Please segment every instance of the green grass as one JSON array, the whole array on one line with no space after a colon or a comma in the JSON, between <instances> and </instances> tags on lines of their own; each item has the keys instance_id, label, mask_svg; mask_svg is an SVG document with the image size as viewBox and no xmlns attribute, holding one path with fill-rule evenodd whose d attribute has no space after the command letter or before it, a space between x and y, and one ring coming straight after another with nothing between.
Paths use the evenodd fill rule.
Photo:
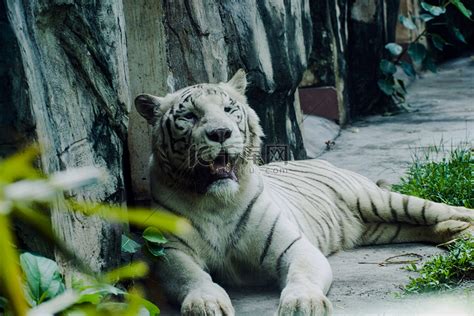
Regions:
<instances>
[{"instance_id":1,"label":"green grass","mask_svg":"<svg viewBox=\"0 0 474 316\"><path fill-rule=\"evenodd\" d=\"M404 194L416 196L436 202L440 202L455 206L463 206L469 208L474 208L474 154L471 148L465 146L453 149L447 156L443 157L438 161L432 161L438 158L441 152L440 147L432 147L424 153L424 157L415 156L413 164L409 169L406 176L401 179L401 183L392 187L393 190Z\"/></svg>"},{"instance_id":2,"label":"green grass","mask_svg":"<svg viewBox=\"0 0 474 316\"><path fill-rule=\"evenodd\" d=\"M449 252L444 255L436 255L420 267L413 264L405 268L408 270L418 272L419 276L415 278L411 278L409 283L405 286L403 290L405 294L421 293L445 290L451 289L459 284L464 280L474 278L474 237L471 236L464 239L458 239L453 245L449 247Z\"/></svg>"},{"instance_id":3,"label":"green grass","mask_svg":"<svg viewBox=\"0 0 474 316\"><path fill-rule=\"evenodd\" d=\"M474 159L473 150L467 146L455 148L439 159L443 147L432 147L423 153L423 157L415 155L413 163L409 169L406 176L401 179L401 183L392 187L394 191L456 206L463 206L469 208L474 208ZM464 280L474 278L474 235L463 239L459 239L448 248L448 254L434 256L420 267L413 264L405 268L408 270L418 272L418 277L410 278L410 283L403 288L404 294L430 292L451 289Z\"/></svg>"}]
</instances>

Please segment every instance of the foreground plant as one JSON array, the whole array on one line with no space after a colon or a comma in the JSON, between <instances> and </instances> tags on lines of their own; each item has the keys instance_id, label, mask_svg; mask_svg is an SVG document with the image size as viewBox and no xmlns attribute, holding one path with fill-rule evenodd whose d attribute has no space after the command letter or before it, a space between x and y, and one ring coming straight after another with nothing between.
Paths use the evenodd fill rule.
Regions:
<instances>
[{"instance_id":1,"label":"foreground plant","mask_svg":"<svg viewBox=\"0 0 474 316\"><path fill-rule=\"evenodd\" d=\"M421 157L418 155L414 157L413 163L407 172L407 175L401 179L401 183L393 186L393 190L405 194L417 196L422 198L455 206L465 206L463 207L474 209L474 151L468 146L462 146L451 150L449 155L440 157L444 149L440 146L434 146L423 153Z\"/></svg>"},{"instance_id":2,"label":"foreground plant","mask_svg":"<svg viewBox=\"0 0 474 316\"><path fill-rule=\"evenodd\" d=\"M429 292L444 290L448 290L458 285L463 281L474 278L474 236L469 236L465 238L456 240L454 244L448 246L449 250L448 254L434 256L420 267L413 264L405 268L410 271L418 272L419 276L414 278L410 278L409 284L405 286L403 290L405 294Z\"/></svg>"},{"instance_id":3,"label":"foreground plant","mask_svg":"<svg viewBox=\"0 0 474 316\"><path fill-rule=\"evenodd\" d=\"M474 208L474 158L472 149L465 145L451 150L449 154L436 161L431 160L437 158L443 151L443 146L434 146L425 152L423 157L415 157L413 164L399 185L393 185L393 190L406 194L414 195L423 198L456 206L463 206L469 208ZM466 236L465 238L456 240L448 246L448 254L434 256L420 267L413 264L407 267L406 270L417 272L419 276L410 279L409 284L404 287L403 292L407 294L437 291L450 289L465 280L474 278L474 236Z\"/></svg>"},{"instance_id":4,"label":"foreground plant","mask_svg":"<svg viewBox=\"0 0 474 316\"><path fill-rule=\"evenodd\" d=\"M34 168L33 163L38 153L37 149L32 147L0 162L0 247L3 253L0 262L0 292L7 298L0 298L0 310L10 310L16 315L52 315L75 304L84 303L84 298L92 295L83 296L85 289L96 293L104 293L104 286L110 290L113 283L130 276L142 277L148 269L143 267L143 263L123 267L104 276L95 274L70 251L64 243L56 237L48 217L37 210L38 203L49 205L55 199L62 196L63 191L94 183L100 180L102 172L96 168L86 167L59 172L47 177ZM54 262L24 254L20 258L16 245L12 225L13 218L27 223L36 230L39 235L48 241L67 258L74 261L78 268L89 275L90 279L84 289L74 288L65 290L64 285ZM187 222L170 214L142 209L131 209L127 211L120 207L95 203L86 203L74 201L67 201L73 211L92 216L99 216L107 220L129 223L144 228L151 226L161 231L175 231L186 230L188 226ZM138 293L132 294L127 292L114 290L116 295L122 295L133 305L147 307L149 314L157 314L157 308L145 300L139 298ZM109 308L103 308L93 314L109 314ZM35 284L38 280L47 284ZM24 289L25 283L27 287L26 296ZM31 306L36 306L33 310L29 311ZM20 268L20 262L23 267L23 272ZM56 301L52 303L48 299L52 299Z\"/></svg>"}]
</instances>

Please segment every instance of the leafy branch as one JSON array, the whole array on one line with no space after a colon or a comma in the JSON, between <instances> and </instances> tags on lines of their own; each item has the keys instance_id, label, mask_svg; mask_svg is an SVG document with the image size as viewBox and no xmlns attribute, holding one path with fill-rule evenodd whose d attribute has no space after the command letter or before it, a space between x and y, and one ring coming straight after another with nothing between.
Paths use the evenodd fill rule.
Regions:
<instances>
[{"instance_id":1,"label":"leafy branch","mask_svg":"<svg viewBox=\"0 0 474 316\"><path fill-rule=\"evenodd\" d=\"M148 267L140 262L127 265L103 275L95 273L79 258L55 234L49 218L37 210L39 205L50 205L67 190L96 183L102 178L103 172L93 167L76 168L46 176L34 167L34 162L39 152L36 147L31 147L0 162L0 248L3 252L0 262L0 292L5 298L0 297L0 312L22 315L52 315L67 309L81 310L83 314L106 315L116 314L117 304L107 299L111 295L124 297L128 304L119 310L134 312L121 314L132 315L142 314L139 310L145 308L151 316L159 312L158 308L141 297L138 288L128 292L117 288L112 284L124 278L143 277L148 271ZM165 212L138 208L126 210L119 206L97 203L88 203L66 200L68 207L65 211L76 212L88 216L98 216L106 220L131 224L146 229L147 235L151 242L158 243L166 240L160 239L157 232L166 231L175 232L189 229L188 221ZM20 255L17 249L12 224L15 219L26 223L60 252L82 272L87 280L82 280L80 285L75 285L70 289L66 289L56 263L51 260L26 253ZM101 312L95 311L96 306L83 307L84 302L94 305L102 303ZM94 309L88 312L84 308Z\"/></svg>"},{"instance_id":2,"label":"leafy branch","mask_svg":"<svg viewBox=\"0 0 474 316\"><path fill-rule=\"evenodd\" d=\"M406 96L407 92L404 80L396 76L398 66L409 78L416 78L416 71L413 64L422 67L436 73L437 69L431 52L421 41L422 38L428 38L435 49L442 51L446 45L451 45L438 34L430 33L424 28L409 45L404 48L396 43L389 43L384 46L390 54L390 58L381 60L379 66L382 76L377 83L380 90L386 95L391 97L395 104L403 107L406 102ZM418 17L408 17L401 15L399 18L400 23L407 29L413 31L419 31L416 22L420 21L424 23L432 20L444 18L446 21L438 24L448 25L455 36L461 42L466 43L464 36L457 27L449 23L445 16L447 5L454 5L465 17L471 20L472 12L465 7L461 0L447 0L440 6L431 5L425 2L421 2L422 12ZM408 54L413 63L404 61L403 58Z\"/></svg>"}]
</instances>

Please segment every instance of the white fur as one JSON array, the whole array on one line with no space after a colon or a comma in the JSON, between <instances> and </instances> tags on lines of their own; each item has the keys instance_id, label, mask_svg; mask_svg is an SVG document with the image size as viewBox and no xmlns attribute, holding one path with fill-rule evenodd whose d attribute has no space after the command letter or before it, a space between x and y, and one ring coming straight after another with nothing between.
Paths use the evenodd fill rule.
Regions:
<instances>
[{"instance_id":1,"label":"white fur","mask_svg":"<svg viewBox=\"0 0 474 316\"><path fill-rule=\"evenodd\" d=\"M272 164L258 168L249 157L239 160L238 182L227 179L212 183L204 194L196 192L185 186L191 179L177 177L173 182L170 177L181 172L175 161L183 158L162 150L160 145L169 143L160 133L160 126L187 90L183 89L164 98L146 97L139 99L156 101L156 108L149 110L147 102L137 105L145 116L151 112L157 117L146 117L154 126L154 149L150 167L151 191L156 204L186 218L191 222L193 229L178 236L170 234L166 259L161 261L158 268L162 285L170 298L181 304L182 313L188 315L233 315L234 311L229 297L216 281L233 284L266 283L276 282L282 289L278 313L282 315L323 315L331 313L332 307L326 295L332 281L332 272L325 255L362 244L415 241L440 242L472 228L469 222L474 220L473 212L464 208L456 208L383 190L367 179L350 171L339 169L324 161L316 160ZM225 146L231 153L242 155L247 150L259 145L262 133L255 112L249 108L243 94L246 85L245 74L241 70L227 83L201 86L203 91L215 87L222 89L242 106L247 119L243 123L222 110L228 98L205 94L195 98L194 110L203 112L197 123L183 126L192 130L190 141L208 148L205 154L211 158ZM210 144L203 132L210 126L232 128L233 134L223 145Z\"/></svg>"}]
</instances>

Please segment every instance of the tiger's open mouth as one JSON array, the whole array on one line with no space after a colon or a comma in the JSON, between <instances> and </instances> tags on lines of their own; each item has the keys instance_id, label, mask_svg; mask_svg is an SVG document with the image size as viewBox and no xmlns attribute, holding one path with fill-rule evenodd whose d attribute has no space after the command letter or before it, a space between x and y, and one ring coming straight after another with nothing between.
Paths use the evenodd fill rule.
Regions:
<instances>
[{"instance_id":1,"label":"tiger's open mouth","mask_svg":"<svg viewBox=\"0 0 474 316\"><path fill-rule=\"evenodd\" d=\"M217 181L222 180L228 179L233 181L238 182L238 178L236 174L237 157L233 157L227 153L222 151L211 161L200 161L198 165L195 170L195 174L198 192L205 193L210 185Z\"/></svg>"},{"instance_id":2,"label":"tiger's open mouth","mask_svg":"<svg viewBox=\"0 0 474 316\"><path fill-rule=\"evenodd\" d=\"M210 162L209 167L212 182L223 179L229 179L233 180L237 182L238 180L236 176L234 166L235 168L235 159L231 159L231 158L226 152L221 152L214 160Z\"/></svg>"}]
</instances>

